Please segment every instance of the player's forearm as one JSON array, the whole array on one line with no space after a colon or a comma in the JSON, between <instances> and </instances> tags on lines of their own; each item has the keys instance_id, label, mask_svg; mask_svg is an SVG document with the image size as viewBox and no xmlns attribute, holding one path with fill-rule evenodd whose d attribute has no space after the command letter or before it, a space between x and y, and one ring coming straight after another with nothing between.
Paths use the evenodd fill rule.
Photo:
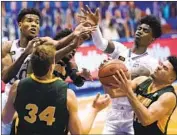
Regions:
<instances>
[{"instance_id":1,"label":"player's forearm","mask_svg":"<svg viewBox=\"0 0 177 135\"><path fill-rule=\"evenodd\" d=\"M10 66L2 70L2 80L6 83L8 83L12 78L16 76L21 67L21 66L28 55L25 51L24 53L22 53L20 57Z\"/></svg>"},{"instance_id":2,"label":"player's forearm","mask_svg":"<svg viewBox=\"0 0 177 135\"><path fill-rule=\"evenodd\" d=\"M103 37L101 32L99 26L97 26L96 31L92 32L92 35L91 33L93 41L96 47L101 50L104 51L105 51L108 45L108 40L107 40L104 38Z\"/></svg>"},{"instance_id":3,"label":"player's forearm","mask_svg":"<svg viewBox=\"0 0 177 135\"><path fill-rule=\"evenodd\" d=\"M131 105L132 105L133 109L135 113L138 118L138 119L141 123L142 125L146 126L150 124L151 124L151 115L148 110L137 98L133 92L132 90L132 92L128 92L127 96Z\"/></svg>"},{"instance_id":4,"label":"player's forearm","mask_svg":"<svg viewBox=\"0 0 177 135\"><path fill-rule=\"evenodd\" d=\"M90 131L92 127L94 121L98 112L97 110L92 107L91 106L90 111L87 116L88 117L84 117L86 118L82 121L82 131L83 133L81 134L88 134Z\"/></svg>"},{"instance_id":5,"label":"player's forearm","mask_svg":"<svg viewBox=\"0 0 177 135\"><path fill-rule=\"evenodd\" d=\"M72 44L70 44L67 46L63 48L58 50L56 53L55 58L55 62L58 63L65 55L69 53L74 49L77 47L75 45L71 43Z\"/></svg>"},{"instance_id":6,"label":"player's forearm","mask_svg":"<svg viewBox=\"0 0 177 135\"><path fill-rule=\"evenodd\" d=\"M76 36L74 33L71 33L71 34L65 37L60 40L58 40L58 43L56 45L56 50L58 50L67 46Z\"/></svg>"}]
</instances>

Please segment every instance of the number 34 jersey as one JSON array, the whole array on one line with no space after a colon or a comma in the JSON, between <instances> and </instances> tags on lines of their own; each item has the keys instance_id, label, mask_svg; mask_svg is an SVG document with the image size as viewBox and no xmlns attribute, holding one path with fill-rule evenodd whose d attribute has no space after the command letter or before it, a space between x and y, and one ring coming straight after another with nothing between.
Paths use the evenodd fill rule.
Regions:
<instances>
[{"instance_id":1,"label":"number 34 jersey","mask_svg":"<svg viewBox=\"0 0 177 135\"><path fill-rule=\"evenodd\" d=\"M19 119L19 123L17 129L17 135L62 135L66 133L67 131L68 122L69 118L69 113L67 109L67 85L65 82L58 78L54 78L50 80L46 81L43 81L39 80L32 74L31 76L24 79L20 81L18 86L17 89L17 95L14 104L14 106L18 114Z\"/></svg>"}]
</instances>

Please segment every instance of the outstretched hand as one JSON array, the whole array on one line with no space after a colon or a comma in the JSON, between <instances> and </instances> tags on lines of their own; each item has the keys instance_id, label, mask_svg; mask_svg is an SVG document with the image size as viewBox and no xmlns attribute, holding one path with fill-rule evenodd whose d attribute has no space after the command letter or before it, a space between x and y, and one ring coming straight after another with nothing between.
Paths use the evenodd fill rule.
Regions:
<instances>
[{"instance_id":1,"label":"outstretched hand","mask_svg":"<svg viewBox=\"0 0 177 135\"><path fill-rule=\"evenodd\" d=\"M92 105L94 109L95 108L98 112L100 111L107 107L111 101L111 99L109 95L107 94L105 94L101 96L101 95L102 94L98 93L95 98Z\"/></svg>"},{"instance_id":2,"label":"outstretched hand","mask_svg":"<svg viewBox=\"0 0 177 135\"><path fill-rule=\"evenodd\" d=\"M86 5L86 9L85 11L82 7L81 11L82 11L84 15L79 15L77 16L84 20L89 22L92 26L94 26L98 25L99 21L99 8L96 9L95 13L93 13L89 7L87 6L89 5Z\"/></svg>"},{"instance_id":3,"label":"outstretched hand","mask_svg":"<svg viewBox=\"0 0 177 135\"><path fill-rule=\"evenodd\" d=\"M85 22L82 22L76 27L74 31L74 35L81 37L86 34L91 34L91 32L96 30L96 27L92 27L90 23L87 21L83 21Z\"/></svg>"},{"instance_id":4,"label":"outstretched hand","mask_svg":"<svg viewBox=\"0 0 177 135\"><path fill-rule=\"evenodd\" d=\"M87 80L89 80L93 81L92 75L91 74L89 70L85 68L84 69L83 67L81 72L78 72L80 73L78 74Z\"/></svg>"}]
</instances>

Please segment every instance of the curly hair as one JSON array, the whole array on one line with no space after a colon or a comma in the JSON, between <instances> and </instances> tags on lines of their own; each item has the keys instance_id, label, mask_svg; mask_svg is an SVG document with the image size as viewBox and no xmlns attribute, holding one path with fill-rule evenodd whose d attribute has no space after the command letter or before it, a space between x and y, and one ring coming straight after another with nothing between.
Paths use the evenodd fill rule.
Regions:
<instances>
[{"instance_id":1,"label":"curly hair","mask_svg":"<svg viewBox=\"0 0 177 135\"><path fill-rule=\"evenodd\" d=\"M41 77L47 74L51 65L54 63L55 59L55 53L56 51L54 46L50 45L41 45L37 47L36 48L33 52L31 56L31 63L32 69L34 73L34 75L39 76L37 77Z\"/></svg>"},{"instance_id":2,"label":"curly hair","mask_svg":"<svg viewBox=\"0 0 177 135\"><path fill-rule=\"evenodd\" d=\"M67 28L63 30L62 30L56 34L56 37L55 35L54 40L59 40L69 35L73 32L71 29L67 29Z\"/></svg>"},{"instance_id":3,"label":"curly hair","mask_svg":"<svg viewBox=\"0 0 177 135\"><path fill-rule=\"evenodd\" d=\"M167 59L172 65L176 74L176 78L177 76L177 57L175 56L168 56ZM177 78L176 79L177 81Z\"/></svg>"},{"instance_id":4,"label":"curly hair","mask_svg":"<svg viewBox=\"0 0 177 135\"><path fill-rule=\"evenodd\" d=\"M21 21L26 14L32 14L37 15L41 20L41 15L39 11L40 10L38 10L34 8L25 8L21 10L18 15L17 18L18 23L21 22Z\"/></svg>"},{"instance_id":5,"label":"curly hair","mask_svg":"<svg viewBox=\"0 0 177 135\"><path fill-rule=\"evenodd\" d=\"M161 24L159 20L154 16L153 15L149 15L144 17L139 21L139 24L146 24L150 26L152 30L153 36L155 38L156 38L160 37L162 33Z\"/></svg>"}]
</instances>

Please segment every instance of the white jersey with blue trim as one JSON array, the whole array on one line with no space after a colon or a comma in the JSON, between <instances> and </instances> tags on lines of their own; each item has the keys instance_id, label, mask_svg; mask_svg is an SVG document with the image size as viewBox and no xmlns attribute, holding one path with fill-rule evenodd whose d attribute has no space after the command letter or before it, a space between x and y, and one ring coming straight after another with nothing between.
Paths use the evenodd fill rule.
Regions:
<instances>
[{"instance_id":1,"label":"white jersey with blue trim","mask_svg":"<svg viewBox=\"0 0 177 135\"><path fill-rule=\"evenodd\" d=\"M30 57L30 54L25 60L21 66L21 67L16 76L7 83L5 89L5 91L8 95L9 90L11 86L16 80L20 80L26 78L27 76L27 69ZM25 50L25 48L20 47L19 44L19 39L15 40L12 42L12 44L10 52L12 59L13 62L15 62L21 55Z\"/></svg>"},{"instance_id":2,"label":"white jersey with blue trim","mask_svg":"<svg viewBox=\"0 0 177 135\"><path fill-rule=\"evenodd\" d=\"M114 52L111 54L109 55L114 59L118 59L123 60L125 64L131 73L132 76L141 76L143 73L143 71L147 71L147 70L152 74L157 67L158 65L158 60L157 60L149 55L147 51L144 53L139 55L135 54L129 49L125 46L119 42L117 42L113 41L113 42L115 46ZM130 106L130 104L127 97L120 97L118 98L113 98L112 101L112 106L113 108L117 106L118 105L126 105Z\"/></svg>"}]
</instances>

